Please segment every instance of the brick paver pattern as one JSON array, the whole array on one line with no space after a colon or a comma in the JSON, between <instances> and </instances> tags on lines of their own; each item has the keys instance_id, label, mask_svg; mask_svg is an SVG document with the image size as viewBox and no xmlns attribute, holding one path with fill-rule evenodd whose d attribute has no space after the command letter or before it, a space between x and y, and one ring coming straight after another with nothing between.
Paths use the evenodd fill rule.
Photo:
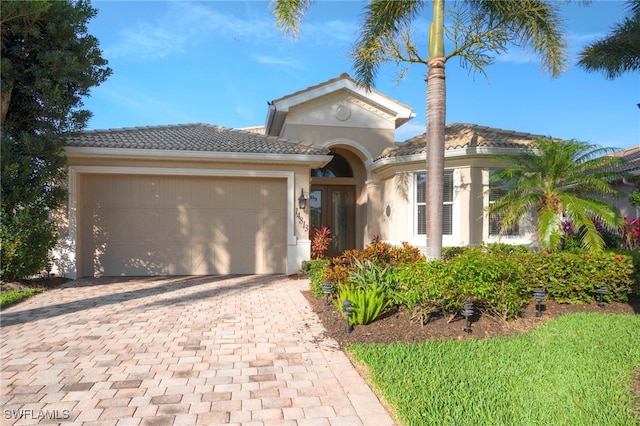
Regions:
<instances>
[{"instance_id":1,"label":"brick paver pattern","mask_svg":"<svg viewBox=\"0 0 640 426\"><path fill-rule=\"evenodd\" d=\"M1 425L55 424L70 425L213 425L219 424L254 425L394 425L392 419L335 341L323 336L324 328L300 291L308 288L308 281L279 276L210 276L202 277L95 278L72 281L60 288L39 294L1 313L0 375Z\"/></svg>"}]
</instances>

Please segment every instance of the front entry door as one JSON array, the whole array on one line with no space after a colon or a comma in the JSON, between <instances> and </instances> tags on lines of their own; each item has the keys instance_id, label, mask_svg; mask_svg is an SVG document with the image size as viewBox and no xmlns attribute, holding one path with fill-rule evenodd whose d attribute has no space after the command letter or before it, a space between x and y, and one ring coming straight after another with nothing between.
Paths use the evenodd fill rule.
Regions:
<instances>
[{"instance_id":1,"label":"front entry door","mask_svg":"<svg viewBox=\"0 0 640 426\"><path fill-rule=\"evenodd\" d=\"M310 195L310 219L311 227L321 228L325 226L331 230L332 242L327 253L327 257L334 257L340 255L344 250L355 249L355 187L352 185L312 185Z\"/></svg>"}]
</instances>

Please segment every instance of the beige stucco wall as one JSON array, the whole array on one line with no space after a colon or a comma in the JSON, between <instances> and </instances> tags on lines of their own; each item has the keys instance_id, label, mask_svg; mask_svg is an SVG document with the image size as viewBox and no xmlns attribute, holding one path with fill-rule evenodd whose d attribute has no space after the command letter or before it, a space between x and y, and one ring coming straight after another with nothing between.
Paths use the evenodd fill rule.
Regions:
<instances>
[{"instance_id":1,"label":"beige stucco wall","mask_svg":"<svg viewBox=\"0 0 640 426\"><path fill-rule=\"evenodd\" d=\"M502 242L518 244L530 244L532 240L532 219L528 218L521 224L522 235L518 237L488 237L488 216L485 211L488 204L488 198L489 170L504 167L504 163L499 162L489 156L469 156L455 158L446 158L445 163L445 170L452 170L454 179L453 235L443 237L443 246L480 245L484 242ZM423 160L414 162L395 164L376 170L371 180L377 183L370 185L374 190L380 203L372 208L371 227L379 229L383 240L396 244L406 241L422 249L426 249L426 236L416 235L415 230L417 226L413 204L415 197L415 173L424 171L426 166Z\"/></svg>"},{"instance_id":2,"label":"beige stucco wall","mask_svg":"<svg viewBox=\"0 0 640 426\"><path fill-rule=\"evenodd\" d=\"M629 200L629 196L634 189L635 189L635 185L629 184L620 183L614 187L621 193L616 197L607 197L606 201L610 203L619 210L620 213L623 218L636 218L640 217L640 210L635 207Z\"/></svg>"},{"instance_id":3,"label":"beige stucco wall","mask_svg":"<svg viewBox=\"0 0 640 426\"><path fill-rule=\"evenodd\" d=\"M332 141L339 140L349 141L353 143L355 149L362 151L363 159L371 161L380 155L384 149L393 146L395 133L395 119L392 113L374 106L364 100L345 91L340 91L335 93L294 106L288 112L285 123L281 132L282 137L294 140L302 140L313 145L323 147Z\"/></svg>"}]
</instances>

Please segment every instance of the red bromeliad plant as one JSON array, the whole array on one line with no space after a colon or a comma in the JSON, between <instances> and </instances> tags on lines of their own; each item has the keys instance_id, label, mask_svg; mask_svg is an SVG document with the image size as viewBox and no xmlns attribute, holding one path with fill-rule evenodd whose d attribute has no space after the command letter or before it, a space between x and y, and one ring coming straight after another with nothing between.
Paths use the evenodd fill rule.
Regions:
<instances>
[{"instance_id":1,"label":"red bromeliad plant","mask_svg":"<svg viewBox=\"0 0 640 426\"><path fill-rule=\"evenodd\" d=\"M320 259L324 258L327 251L332 240L331 236L331 232L329 228L325 226L321 228L312 228L311 249L311 259Z\"/></svg>"},{"instance_id":2,"label":"red bromeliad plant","mask_svg":"<svg viewBox=\"0 0 640 426\"><path fill-rule=\"evenodd\" d=\"M640 219L625 218L625 223L623 235L623 240L624 248L631 249L636 249L640 248Z\"/></svg>"}]
</instances>

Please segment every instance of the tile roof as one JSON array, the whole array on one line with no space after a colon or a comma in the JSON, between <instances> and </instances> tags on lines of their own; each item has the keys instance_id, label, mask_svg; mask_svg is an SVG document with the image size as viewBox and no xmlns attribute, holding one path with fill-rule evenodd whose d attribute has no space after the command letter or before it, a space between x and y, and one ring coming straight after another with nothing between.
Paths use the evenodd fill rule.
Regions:
<instances>
[{"instance_id":1,"label":"tile roof","mask_svg":"<svg viewBox=\"0 0 640 426\"><path fill-rule=\"evenodd\" d=\"M465 123L453 123L447 125L445 129L445 150L465 148L478 146L487 147L521 147L529 144L539 138L545 138L546 136L488 127ZM404 142L398 143L393 147L384 151L380 158L389 157L398 157L425 153L426 141L426 133L414 137Z\"/></svg>"},{"instance_id":2,"label":"tile roof","mask_svg":"<svg viewBox=\"0 0 640 426\"><path fill-rule=\"evenodd\" d=\"M348 80L355 84L364 88L358 81L354 79L347 73L343 73L339 76L320 83L316 84L279 98L272 101L274 103L299 95L304 93L330 84L342 80ZM407 105L403 104L392 98L376 90L373 87L368 90L373 92L380 96L405 108L412 110L412 108Z\"/></svg>"},{"instance_id":3,"label":"tile roof","mask_svg":"<svg viewBox=\"0 0 640 426\"><path fill-rule=\"evenodd\" d=\"M67 137L65 145L71 147L115 148L178 151L197 151L266 154L287 154L320 155L328 154L328 150L323 150L311 147L303 143L243 130L233 129L199 123L193 124L98 130L86 131Z\"/></svg>"},{"instance_id":4,"label":"tile roof","mask_svg":"<svg viewBox=\"0 0 640 426\"><path fill-rule=\"evenodd\" d=\"M617 167L616 166L616 170L624 173L628 173L640 176L640 145L638 145L633 147L613 153L611 155L622 158L625 161Z\"/></svg>"}]
</instances>

